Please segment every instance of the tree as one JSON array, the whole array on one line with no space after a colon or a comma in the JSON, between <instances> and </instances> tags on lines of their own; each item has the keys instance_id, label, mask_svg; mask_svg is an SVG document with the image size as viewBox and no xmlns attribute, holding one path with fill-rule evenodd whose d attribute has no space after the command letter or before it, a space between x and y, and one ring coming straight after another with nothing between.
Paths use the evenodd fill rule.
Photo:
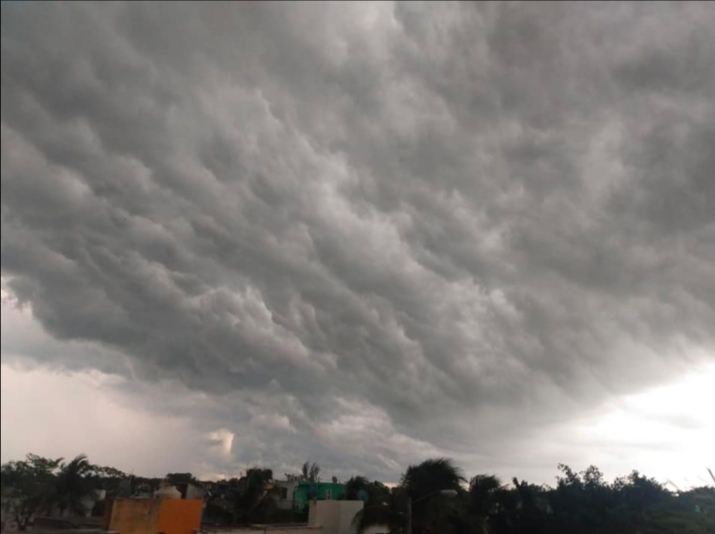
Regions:
<instances>
[{"instance_id":1,"label":"tree","mask_svg":"<svg viewBox=\"0 0 715 534\"><path fill-rule=\"evenodd\" d=\"M393 490L387 503L368 504L356 517L354 521L361 532L371 526L386 525L392 533L404 532L406 523L407 499L409 498L416 503L412 510L413 534L421 534L425 532L442 532L449 529L454 530L458 527L465 528L460 519L460 506L464 491L460 484L465 481L460 471L449 458L427 459L418 465L410 465L402 477L400 486ZM439 494L440 490L456 490L461 497L453 500Z\"/></svg>"},{"instance_id":2,"label":"tree","mask_svg":"<svg viewBox=\"0 0 715 534\"><path fill-rule=\"evenodd\" d=\"M185 483L199 484L190 471L185 473L168 473L165 478L166 481L173 485Z\"/></svg>"},{"instance_id":3,"label":"tree","mask_svg":"<svg viewBox=\"0 0 715 534\"><path fill-rule=\"evenodd\" d=\"M462 474L460 469L454 465L453 461L447 458L435 458L426 460L416 465L410 465L402 477L401 484L408 492L409 496L414 500L420 499L433 492L449 489L459 491L461 490L461 483L466 481Z\"/></svg>"},{"instance_id":4,"label":"tree","mask_svg":"<svg viewBox=\"0 0 715 534\"><path fill-rule=\"evenodd\" d=\"M227 493L226 500L232 514L232 520L234 524L242 523L263 522L269 519L275 505L273 497L275 490L271 485L273 478L272 469L253 468L247 470L246 475L240 479L232 479L228 481L229 488Z\"/></svg>"},{"instance_id":5,"label":"tree","mask_svg":"<svg viewBox=\"0 0 715 534\"><path fill-rule=\"evenodd\" d=\"M345 500L359 500L366 496L366 504L371 505L387 503L391 491L383 484L377 481L371 482L365 477L359 475L351 477L346 483Z\"/></svg>"},{"instance_id":6,"label":"tree","mask_svg":"<svg viewBox=\"0 0 715 534\"><path fill-rule=\"evenodd\" d=\"M354 516L353 523L361 534L370 527L379 526L387 526L388 533L395 534L401 534L405 532L406 521L407 501L406 493L402 487L397 487L388 493L386 498L376 502L368 502L363 509Z\"/></svg>"},{"instance_id":7,"label":"tree","mask_svg":"<svg viewBox=\"0 0 715 534\"><path fill-rule=\"evenodd\" d=\"M319 482L320 480L319 476L320 470L320 466L316 463L311 464L308 460L302 465L301 474L301 479L305 481L314 482Z\"/></svg>"},{"instance_id":8,"label":"tree","mask_svg":"<svg viewBox=\"0 0 715 534\"><path fill-rule=\"evenodd\" d=\"M500 492L502 488L502 484L497 477L490 475L476 475L470 480L467 498L467 508L466 506L467 523L472 531L483 533L488 532L488 527L490 519L494 517L498 511Z\"/></svg>"},{"instance_id":9,"label":"tree","mask_svg":"<svg viewBox=\"0 0 715 534\"><path fill-rule=\"evenodd\" d=\"M62 516L65 511L69 511L70 516L76 513L81 515L84 510L84 501L93 496L97 487L96 479L93 478L94 468L87 458L84 454L80 454L68 463L62 464L58 475L55 482L55 490L52 500L59 508Z\"/></svg>"},{"instance_id":10,"label":"tree","mask_svg":"<svg viewBox=\"0 0 715 534\"><path fill-rule=\"evenodd\" d=\"M491 534L513 534L550 532L546 526L549 512L549 505L547 499L548 488L520 481L515 476L512 480L513 488L503 486L493 492L494 505L489 515L488 523Z\"/></svg>"},{"instance_id":11,"label":"tree","mask_svg":"<svg viewBox=\"0 0 715 534\"><path fill-rule=\"evenodd\" d=\"M88 476L92 479L96 487L106 490L108 495L116 495L123 481L127 481L129 476L120 470L107 466L101 466L93 465L91 472Z\"/></svg>"},{"instance_id":12,"label":"tree","mask_svg":"<svg viewBox=\"0 0 715 534\"><path fill-rule=\"evenodd\" d=\"M460 469L454 465L453 461L447 458L436 458L426 460L416 465L410 465L402 477L401 484L407 495L415 504L412 511L413 534L421 534L425 532L442 532L448 529L456 528L456 523L460 516L459 507L462 503L464 491L461 484L466 481ZM443 490L455 490L460 498L450 498L439 494Z\"/></svg>"},{"instance_id":13,"label":"tree","mask_svg":"<svg viewBox=\"0 0 715 534\"><path fill-rule=\"evenodd\" d=\"M25 531L36 515L48 509L51 504L54 491L55 474L63 459L48 459L29 453L24 461L12 461L2 465L0 478L2 489L3 506L17 524L20 531Z\"/></svg>"}]
</instances>

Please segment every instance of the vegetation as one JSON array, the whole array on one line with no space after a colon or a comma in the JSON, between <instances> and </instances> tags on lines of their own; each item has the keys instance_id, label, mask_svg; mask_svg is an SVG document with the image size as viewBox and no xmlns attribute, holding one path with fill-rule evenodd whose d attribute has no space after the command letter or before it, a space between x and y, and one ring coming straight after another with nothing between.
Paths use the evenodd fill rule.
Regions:
<instances>
[{"instance_id":1,"label":"vegetation","mask_svg":"<svg viewBox=\"0 0 715 534\"><path fill-rule=\"evenodd\" d=\"M229 495L234 524L241 523L260 523L265 522L275 508L275 499L270 498L273 494L270 484L273 478L271 469L252 468L248 470L245 477L229 481L230 486Z\"/></svg>"},{"instance_id":2,"label":"vegetation","mask_svg":"<svg viewBox=\"0 0 715 534\"><path fill-rule=\"evenodd\" d=\"M355 520L361 532L372 526L385 525L391 534L406 534L406 513L408 497L414 502L412 534L431 534L437 532L456 534L698 534L715 533L715 488L705 487L672 494L663 485L636 472L607 484L598 468L592 467L581 473L576 473L567 466L559 465L560 474L555 487L534 485L514 478L509 486L493 475L478 475L470 479L466 488L460 471L447 459L437 459L410 466L403 476L400 484L378 502L371 500ZM355 478L348 483L363 486L366 481ZM454 490L451 498L441 494L439 490Z\"/></svg>"},{"instance_id":3,"label":"vegetation","mask_svg":"<svg viewBox=\"0 0 715 534\"><path fill-rule=\"evenodd\" d=\"M52 460L46 459L29 453L24 461L13 461L3 464L0 472L3 506L5 510L16 522L19 530L24 531L38 513L47 509L51 506L53 491L53 483L62 459Z\"/></svg>"},{"instance_id":4,"label":"vegetation","mask_svg":"<svg viewBox=\"0 0 715 534\"><path fill-rule=\"evenodd\" d=\"M21 531L25 531L37 515L47 514L55 507L62 517L66 515L70 517L84 511L83 503L92 498L96 489L107 489L111 494L126 475L114 468L91 465L85 455L80 455L65 464L62 458L54 459L45 458L29 453L24 461L12 461L2 465L0 477L3 509L13 520Z\"/></svg>"},{"instance_id":5,"label":"vegetation","mask_svg":"<svg viewBox=\"0 0 715 534\"><path fill-rule=\"evenodd\" d=\"M93 496L98 486L94 475L94 469L85 455L79 455L68 463L62 463L54 481L54 487L49 499L59 508L60 515L64 516L66 510L73 514L81 514L84 508L83 501Z\"/></svg>"},{"instance_id":6,"label":"vegetation","mask_svg":"<svg viewBox=\"0 0 715 534\"><path fill-rule=\"evenodd\" d=\"M412 534L711 534L715 532L715 487L702 487L673 493L656 481L635 472L609 483L595 466L579 473L561 464L555 486L535 485L515 478L507 485L492 475L477 475L467 480L450 459L436 458L409 467L394 488L356 475L346 482L346 499L362 499L366 505L353 521L361 533L371 526L381 525L391 534L408 534L407 510L412 502ZM3 463L1 475L3 507L22 531L28 528L34 517L54 509L72 515L82 510L82 504L98 488L106 489L109 495L131 495L139 491L151 491L159 486L160 479L130 477L111 467L93 466L83 454L66 463L61 459L49 459L30 454L25 460ZM170 473L164 479L175 484L190 482L211 488L205 514L225 523L242 524L307 520L291 511L277 510L271 469L252 468L241 477L215 483L198 481L191 473ZM319 481L320 466L306 462L292 480Z\"/></svg>"},{"instance_id":7,"label":"vegetation","mask_svg":"<svg viewBox=\"0 0 715 534\"><path fill-rule=\"evenodd\" d=\"M320 466L316 463L311 463L306 461L302 466L300 477L301 480L312 482L319 482L320 480L319 473L320 475Z\"/></svg>"},{"instance_id":8,"label":"vegetation","mask_svg":"<svg viewBox=\"0 0 715 534\"><path fill-rule=\"evenodd\" d=\"M351 478L346 482L346 489L345 498L348 500L364 500L366 505L385 502L389 499L390 489L382 483L378 481L371 482L363 476L358 475Z\"/></svg>"}]
</instances>

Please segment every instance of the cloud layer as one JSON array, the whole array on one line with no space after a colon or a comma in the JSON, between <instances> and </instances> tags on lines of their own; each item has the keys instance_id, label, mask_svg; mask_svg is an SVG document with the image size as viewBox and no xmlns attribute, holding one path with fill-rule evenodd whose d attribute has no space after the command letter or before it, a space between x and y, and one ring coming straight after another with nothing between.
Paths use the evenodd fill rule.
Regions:
<instances>
[{"instance_id":1,"label":"cloud layer","mask_svg":"<svg viewBox=\"0 0 715 534\"><path fill-rule=\"evenodd\" d=\"M235 460L290 463L309 456L345 469L362 468L374 475L398 472L405 461L435 452L472 456L484 464L509 447L519 448L533 433L595 408L609 398L640 391L715 356L715 37L715 11L707 4L250 4L4 4L2 8L2 267L10 291L56 339L90 342L101 348L80 358L34 352L35 361L120 374L127 389L172 382L206 397L181 408L211 417L213 432L251 430L230 446Z\"/></svg>"}]
</instances>

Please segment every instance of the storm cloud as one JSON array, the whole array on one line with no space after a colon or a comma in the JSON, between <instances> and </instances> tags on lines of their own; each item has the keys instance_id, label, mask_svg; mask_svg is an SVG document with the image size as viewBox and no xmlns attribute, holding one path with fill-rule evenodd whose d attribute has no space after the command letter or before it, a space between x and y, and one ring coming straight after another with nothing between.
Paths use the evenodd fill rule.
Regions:
<instances>
[{"instance_id":1,"label":"storm cloud","mask_svg":"<svg viewBox=\"0 0 715 534\"><path fill-rule=\"evenodd\" d=\"M170 382L191 392L181 406L155 404L154 411L191 413L208 434L207 446L226 446L231 461L293 466L309 456L338 471L363 470L373 476L395 476L407 462L426 454L465 455L485 469L504 451L519 450L534 434L616 398L662 383L715 356L715 12L707 3L599 4L299 3L58 4L2 3L2 272L15 304L28 307L50 336L64 343L91 343L97 350L31 352L34 362L59 368L100 369L123 377L129 396Z\"/></svg>"}]
</instances>

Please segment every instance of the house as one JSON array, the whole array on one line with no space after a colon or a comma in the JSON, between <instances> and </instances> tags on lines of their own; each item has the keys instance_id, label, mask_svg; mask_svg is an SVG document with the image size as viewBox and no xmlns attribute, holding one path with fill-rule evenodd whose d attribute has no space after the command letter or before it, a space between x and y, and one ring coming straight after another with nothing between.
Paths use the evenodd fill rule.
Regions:
<instances>
[{"instance_id":1,"label":"house","mask_svg":"<svg viewBox=\"0 0 715 534\"><path fill-rule=\"evenodd\" d=\"M288 480L280 481L276 480L274 483L274 487L276 490L276 505L278 509L289 510L294 508L294 493L299 481L297 480Z\"/></svg>"},{"instance_id":2,"label":"house","mask_svg":"<svg viewBox=\"0 0 715 534\"><path fill-rule=\"evenodd\" d=\"M343 499L346 493L346 489L344 484L336 482L319 482L301 481L294 487L293 498L293 505L295 510L303 510L308 506L310 501L335 500Z\"/></svg>"},{"instance_id":3,"label":"house","mask_svg":"<svg viewBox=\"0 0 715 534\"><path fill-rule=\"evenodd\" d=\"M196 484L189 482L184 482L175 484L176 489L181 493L182 499L204 499L207 495L207 491L202 487Z\"/></svg>"}]
</instances>

